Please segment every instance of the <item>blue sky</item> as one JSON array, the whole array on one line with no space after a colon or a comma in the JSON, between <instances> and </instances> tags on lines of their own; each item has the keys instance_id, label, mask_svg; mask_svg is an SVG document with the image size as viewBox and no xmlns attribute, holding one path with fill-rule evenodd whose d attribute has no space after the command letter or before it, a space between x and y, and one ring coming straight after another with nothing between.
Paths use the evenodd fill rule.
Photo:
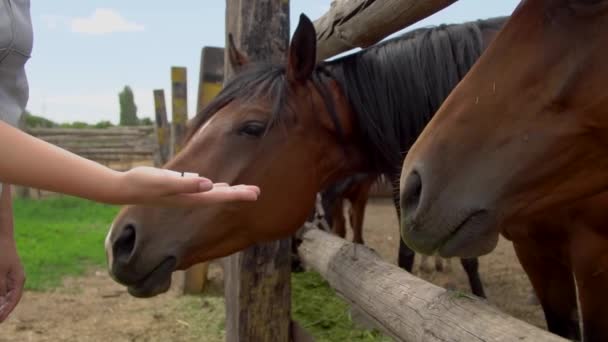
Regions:
<instances>
[{"instance_id":1,"label":"blue sky","mask_svg":"<svg viewBox=\"0 0 608 342\"><path fill-rule=\"evenodd\" d=\"M152 89L164 88L168 102L170 94L170 66L184 66L188 68L189 94L189 116L193 115L197 85L200 51L203 46L224 46L225 0L189 0L169 1L147 0L88 0L31 0L31 9L34 32L34 54L26 66L30 85L30 98L28 109L32 112L60 122L75 121L96 122L102 120L109 120L116 123L118 119L118 92L126 85L130 85L134 91L139 117L153 117ZM519 1L513 0L460 0L446 9L406 29L443 23L457 23L476 19L511 14ZM314 20L323 14L329 7L331 0L291 0L291 31L295 28L299 14L304 13Z\"/></svg>"}]
</instances>

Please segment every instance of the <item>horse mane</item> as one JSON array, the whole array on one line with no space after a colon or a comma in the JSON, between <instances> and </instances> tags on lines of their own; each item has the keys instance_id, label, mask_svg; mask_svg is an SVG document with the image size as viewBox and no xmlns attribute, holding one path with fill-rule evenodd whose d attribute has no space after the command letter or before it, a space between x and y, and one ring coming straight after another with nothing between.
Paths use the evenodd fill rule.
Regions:
<instances>
[{"instance_id":1,"label":"horse mane","mask_svg":"<svg viewBox=\"0 0 608 342\"><path fill-rule=\"evenodd\" d=\"M489 28L499 29L507 19L503 17L469 22L462 24L441 25L434 27L416 29L356 53L326 63L333 77L338 81L356 114L358 127L371 161L370 171L391 174L399 170L405 154L451 91L465 75L483 52L483 43L482 30Z\"/></svg>"},{"instance_id":2,"label":"horse mane","mask_svg":"<svg viewBox=\"0 0 608 342\"><path fill-rule=\"evenodd\" d=\"M341 130L329 91L326 87L328 77L338 82L354 110L358 129L371 162L368 171L388 174L399 170L404 155L446 97L472 66L481 54L483 49L482 30L489 27L499 29L507 18L494 18L459 24L441 25L434 27L417 29L375 45L359 52L327 62L319 63L310 79L322 97L340 135ZM289 91L284 65L253 63L246 67L227 82L221 92L190 122L186 142L213 115L232 101L246 102L267 98L274 104L268 129L295 112L292 108L287 108Z\"/></svg>"}]
</instances>

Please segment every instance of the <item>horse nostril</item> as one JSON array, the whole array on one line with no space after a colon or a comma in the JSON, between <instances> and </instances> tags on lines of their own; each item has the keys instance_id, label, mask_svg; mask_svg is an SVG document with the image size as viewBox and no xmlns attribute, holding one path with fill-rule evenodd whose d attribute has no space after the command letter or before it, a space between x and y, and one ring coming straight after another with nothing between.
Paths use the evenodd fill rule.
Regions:
<instances>
[{"instance_id":1,"label":"horse nostril","mask_svg":"<svg viewBox=\"0 0 608 342\"><path fill-rule=\"evenodd\" d=\"M404 181L403 189L401 195L401 212L402 217L409 221L412 220L420 203L421 196L422 190L422 181L419 172L415 170L408 175Z\"/></svg>"},{"instance_id":2,"label":"horse nostril","mask_svg":"<svg viewBox=\"0 0 608 342\"><path fill-rule=\"evenodd\" d=\"M128 223L124 228L120 235L116 240L113 245L113 251L115 262L118 262L124 264L128 263L130 257L134 249L136 238L136 234L134 225Z\"/></svg>"}]
</instances>

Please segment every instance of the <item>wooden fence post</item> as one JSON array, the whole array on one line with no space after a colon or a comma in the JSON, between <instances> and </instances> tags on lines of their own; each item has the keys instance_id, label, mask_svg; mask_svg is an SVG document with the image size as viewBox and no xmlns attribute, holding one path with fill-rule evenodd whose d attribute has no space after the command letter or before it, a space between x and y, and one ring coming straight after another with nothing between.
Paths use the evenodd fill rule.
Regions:
<instances>
[{"instance_id":1,"label":"wooden fence post","mask_svg":"<svg viewBox=\"0 0 608 342\"><path fill-rule=\"evenodd\" d=\"M202 47L201 56L199 78L198 98L197 107L197 114L221 91L224 78L224 49L220 47Z\"/></svg>"},{"instance_id":2,"label":"wooden fence post","mask_svg":"<svg viewBox=\"0 0 608 342\"><path fill-rule=\"evenodd\" d=\"M159 148L159 166L165 164L169 160L170 146L170 128L168 122L164 90L161 89L153 90L155 109L156 131Z\"/></svg>"},{"instance_id":3,"label":"wooden fence post","mask_svg":"<svg viewBox=\"0 0 608 342\"><path fill-rule=\"evenodd\" d=\"M171 156L175 156L182 148L183 140L186 130L186 125L188 117L187 110L187 69L184 67L172 67L171 70L172 92L172 101L171 150Z\"/></svg>"},{"instance_id":4,"label":"wooden fence post","mask_svg":"<svg viewBox=\"0 0 608 342\"><path fill-rule=\"evenodd\" d=\"M217 47L203 47L201 54L198 95L197 100L197 114L221 91L222 87L224 68L224 49ZM182 285L183 287L182 292L191 294L201 293L204 289L206 283L209 264L208 262L205 262L194 265L185 271Z\"/></svg>"},{"instance_id":5,"label":"wooden fence post","mask_svg":"<svg viewBox=\"0 0 608 342\"><path fill-rule=\"evenodd\" d=\"M186 125L188 118L187 109L188 111L187 100L187 69L184 67L171 67L172 97L172 118L171 129L170 158L174 157L183 148L183 141L186 131ZM188 281L188 273L192 268L187 270L174 272L173 277L173 288L176 289L178 294L183 294L191 291L190 287L192 286ZM197 269L195 264L194 268Z\"/></svg>"},{"instance_id":6,"label":"wooden fence post","mask_svg":"<svg viewBox=\"0 0 608 342\"><path fill-rule=\"evenodd\" d=\"M224 266L226 317L226 342L263 341L271 341L284 342L292 340L291 308L290 304L291 290L290 286L291 266L290 258L291 239L255 245L226 258ZM226 0L226 34L231 33L238 48L253 60L283 60L286 54L289 38L289 0ZM225 55L225 80L229 79L230 68Z\"/></svg>"}]
</instances>

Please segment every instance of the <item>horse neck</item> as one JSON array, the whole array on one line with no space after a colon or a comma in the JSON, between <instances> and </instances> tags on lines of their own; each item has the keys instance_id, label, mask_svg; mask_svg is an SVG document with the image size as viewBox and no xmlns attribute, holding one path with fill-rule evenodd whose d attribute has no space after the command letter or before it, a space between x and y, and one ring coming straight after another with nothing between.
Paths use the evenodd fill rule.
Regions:
<instances>
[{"instance_id":1,"label":"horse neck","mask_svg":"<svg viewBox=\"0 0 608 342\"><path fill-rule=\"evenodd\" d=\"M444 25L433 28L416 30L362 51L330 62L324 65L341 86L344 95L351 106L361 145L370 162L370 171L388 174L398 172L406 152L447 96L475 62L487 45L486 37L492 39L498 30L496 26L503 23L506 18L486 20L456 25Z\"/></svg>"}]
</instances>

